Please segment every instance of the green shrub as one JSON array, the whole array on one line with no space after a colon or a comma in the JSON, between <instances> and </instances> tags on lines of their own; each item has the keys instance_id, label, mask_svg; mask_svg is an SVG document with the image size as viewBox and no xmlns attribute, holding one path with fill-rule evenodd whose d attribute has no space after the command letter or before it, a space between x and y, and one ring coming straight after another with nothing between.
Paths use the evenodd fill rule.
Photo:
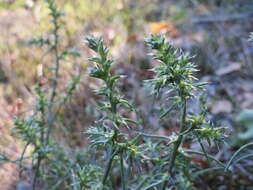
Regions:
<instances>
[{"instance_id":1,"label":"green shrub","mask_svg":"<svg viewBox=\"0 0 253 190\"><path fill-rule=\"evenodd\" d=\"M121 115L120 109L129 109L134 112L133 106L122 98L117 87L117 83L121 76L111 74L110 69L113 61L108 58L109 48L104 45L102 40L92 37L86 38L87 42L89 48L96 52L100 56L89 59L96 65L90 70L90 75L103 81L104 85L101 86L97 93L104 97L100 110L103 116L97 120L94 127L90 128L87 132L91 142L91 148L100 151L104 151L104 157L98 164L105 168L103 178L101 178L104 189L117 189L118 182L113 177L120 175L120 185L123 190L130 189L166 189L170 187L174 187L178 189L194 189L193 183L194 179L192 174L195 169L194 165L191 161L191 153L200 154L206 157L207 161L211 164L213 160L221 169L226 166L208 154L202 140L206 140L210 143L213 141L219 141L224 139L222 132L223 128L214 128L210 122L205 119L207 111L203 109L200 114L190 114L187 110L187 102L191 99L195 98L195 91L202 90L205 84L196 82L198 80L192 75L197 71L191 57L167 43L164 37L159 35L154 35L147 39L146 43L155 53L151 54L153 58L158 60L161 64L152 69L155 74L154 78L145 82L153 89L152 94L158 95L163 92L168 95L168 100L171 104L161 116L161 118L166 117L172 110L176 110L181 116L180 129L179 133L168 136L159 136L144 133L138 130L138 123ZM186 137L192 141L198 141L201 147L203 152L198 152L183 149L182 144ZM139 168L141 168L139 172L135 172Z\"/></svg>"},{"instance_id":2,"label":"green shrub","mask_svg":"<svg viewBox=\"0 0 253 190\"><path fill-rule=\"evenodd\" d=\"M85 133L89 139L90 145L85 150L62 148L52 136L53 129L58 123L59 112L64 104L71 99L74 91L80 81L80 73L73 77L67 86L66 91L60 91L59 87L61 78L59 74L61 66L67 56L81 56L78 51L63 48L60 43L59 32L61 28L61 18L64 14L59 11L53 0L45 0L49 8L53 26L48 38L37 37L30 40L30 44L35 44L41 47L46 47L53 58L53 64L49 66L48 86L39 81L35 89L36 103L32 115L15 119L15 133L25 142L25 146L19 159L13 160L4 155L0 156L1 160L18 164L21 169L29 170L32 174L31 179L33 190L40 189L106 190L116 189L129 190L158 190L175 189L182 190L197 189L195 183L198 176L213 171L228 171L232 165L242 160L237 158L238 154L247 147L252 146L252 143L242 146L231 158L226 165L208 153L207 146L224 140L223 127L215 127L207 118L207 110L203 96L198 97L199 92L204 93L204 83L200 83L195 76L197 70L192 57L168 43L163 35L153 35L145 40L146 44L150 49L151 55L158 63L152 70L154 77L144 82L156 98L162 95L167 96L162 108L160 119L169 118L172 111L180 122L179 132L165 136L146 133L140 129L141 123L131 118L132 113L136 113L135 107L125 99L119 88L119 82L124 76L114 74L111 70L114 61L109 56L109 48L104 44L102 39L90 36L86 38L87 46L98 55L88 60L94 64L90 70L90 76L103 82L96 92L101 99L98 104L100 116ZM193 158L193 154L203 156L203 160L207 162L208 168L199 168ZM189 111L189 101L200 101L199 111L193 114ZM201 148L201 152L184 147L193 142L197 142ZM28 147L32 148L31 153L27 156ZM248 153L244 158L253 155Z\"/></svg>"},{"instance_id":3,"label":"green shrub","mask_svg":"<svg viewBox=\"0 0 253 190\"><path fill-rule=\"evenodd\" d=\"M33 190L42 188L48 188L52 189L52 187L42 186L43 179L51 178L53 176L47 165L53 166L55 168L49 168L52 170L58 171L57 176L64 177L59 169L63 171L65 169L61 164L66 164L66 160L63 158L67 155L62 156L63 153L52 137L53 127L56 125L58 116L62 106L72 97L73 92L78 84L81 76L80 73L72 77L72 80L67 85L65 92L60 92L59 89L60 78L59 74L61 66L67 56L77 57L80 54L76 51L61 48L59 29L61 29L61 17L65 15L58 10L57 6L53 0L46 0L50 12L52 28L48 33L47 37L36 37L29 40L29 45L36 45L40 47L45 47L47 51L45 55L51 55L52 60L52 64L50 64L48 69L50 78L47 78L42 74L35 89L36 102L34 108L28 116L16 118L15 123L14 134L19 135L21 139L25 142L25 145L20 158L16 160L12 160L5 156L3 156L4 160L16 163L21 167L21 170L29 170L32 174L31 178ZM33 148L32 149L28 156L25 157L29 147ZM55 165L55 160L60 154L62 158L57 160L57 165ZM49 85L44 84L45 79Z\"/></svg>"}]
</instances>

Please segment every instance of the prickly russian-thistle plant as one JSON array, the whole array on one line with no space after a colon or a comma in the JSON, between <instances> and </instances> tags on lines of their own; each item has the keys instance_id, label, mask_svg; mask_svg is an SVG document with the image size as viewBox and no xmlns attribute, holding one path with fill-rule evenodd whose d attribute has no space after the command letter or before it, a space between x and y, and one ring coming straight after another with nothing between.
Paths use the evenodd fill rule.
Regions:
<instances>
[{"instance_id":1,"label":"prickly russian-thistle plant","mask_svg":"<svg viewBox=\"0 0 253 190\"><path fill-rule=\"evenodd\" d=\"M73 92L80 80L80 73L72 78L67 87L65 92L61 92L61 96L58 90L59 86L60 77L59 75L61 64L67 56L79 56L78 52L66 49L61 51L59 39L60 38L59 31L61 27L61 23L60 19L64 14L58 10L57 6L53 0L45 0L46 3L50 12L49 14L51 18L52 28L48 33L49 38L40 37L36 37L29 40L29 45L37 45L40 47L44 46L47 50L46 55L51 55L53 60L49 67L51 78L48 78L49 84L45 85L39 81L35 89L36 103L32 111L32 115L18 118L15 121L15 127L14 132L20 136L25 143L25 146L20 158L15 161L8 159L6 160L16 163L21 167L21 171L28 168L32 174L30 179L33 190L41 188L52 188L47 185L45 186L41 185L42 178L52 178L49 173L44 170L46 161L52 164L54 159L57 155L62 153L53 140L52 135L53 128L57 120L58 115L61 108L72 96ZM25 157L28 147L32 148L31 154ZM27 164L26 160L31 160L32 162L31 166ZM39 76L45 79L44 76ZM58 167L63 167L59 165ZM60 175L60 173L56 175ZM49 184L48 180L47 184Z\"/></svg>"},{"instance_id":2,"label":"prickly russian-thistle plant","mask_svg":"<svg viewBox=\"0 0 253 190\"><path fill-rule=\"evenodd\" d=\"M177 134L173 133L169 136L163 136L152 134L148 134L138 130L139 123L123 115L121 110L135 111L134 107L122 96L118 87L118 83L122 76L112 74L111 67L113 60L109 58L109 48L105 46L102 40L92 37L86 37L87 46L99 55L89 60L95 64L90 72L91 77L100 79L103 83L97 92L103 99L100 106L101 117L97 119L94 125L85 133L90 137L91 145L88 154L97 154L97 160L86 161L84 156L72 160L55 144L51 134L57 120L58 112L65 102L70 99L74 90L80 79L79 74L72 79L63 97L58 94L60 64L67 55L79 56L78 52L66 50L62 51L59 44L59 19L63 14L59 12L53 0L46 0L52 18L53 28L50 32L53 39L40 37L32 39L30 43L48 47L54 58L54 63L50 68L53 78L49 79L52 85L51 91L39 84L36 88L37 102L33 116L23 119L17 119L15 123L17 132L26 144L20 159L15 161L22 167L25 159L32 159L33 183L33 190L38 185L38 181L42 181L42 177L49 181L53 178L52 186L44 187L50 189L98 190L105 189L126 189L145 190L150 189L159 190L175 188L180 190L194 188L194 180L198 175L195 165L191 161L191 154L198 154L204 156L211 166L212 162L218 165L220 169L228 169L233 160L226 166L207 153L206 146L202 141L206 140L210 144L214 141L223 139L222 128L215 128L206 118L206 110L203 103L200 113L193 114L188 111L188 101L195 98L195 92L202 89L203 84L198 82L194 75L197 70L195 64L191 62L192 58L182 51L168 44L163 36L152 36L146 40L147 45L155 52L151 55L161 63L153 69L155 74L154 78L147 81L151 85L154 94L159 95L165 91L168 96L168 101L171 105L162 113L161 118L168 117L172 110L180 115L180 129ZM200 143L202 152L186 149L182 146L186 140ZM33 146L32 156L25 158L24 156L28 146ZM44 170L46 165L53 166ZM8 160L4 155L1 159Z\"/></svg>"},{"instance_id":3,"label":"prickly russian-thistle plant","mask_svg":"<svg viewBox=\"0 0 253 190\"><path fill-rule=\"evenodd\" d=\"M93 127L88 130L87 133L90 137L91 141L91 146L102 146L106 149L107 153L107 162L106 167L102 181L102 186L106 189L107 180L116 162L119 162L120 166L121 180L123 189L126 189L127 182L126 173L126 169L124 164L127 157L131 157L132 154L135 154L135 146L129 140L128 135L121 132L123 127L129 129L129 124L137 124L136 122L128 118L124 117L120 114L119 109L125 108L133 111L133 107L121 96L117 87L117 81L122 77L118 75L112 75L110 69L113 62L112 60L108 58L109 49L104 45L102 39L97 39L93 37L87 37L86 40L89 48L96 52L100 57L95 57L88 59L96 65L90 70L90 75L103 81L103 84L98 91L98 94L104 97L104 101L102 107L101 105L100 110L106 113L99 119L96 123L96 127Z\"/></svg>"},{"instance_id":4,"label":"prickly russian-thistle plant","mask_svg":"<svg viewBox=\"0 0 253 190\"><path fill-rule=\"evenodd\" d=\"M193 75L197 70L195 65L191 61L192 57L185 54L183 52L166 43L165 38L161 36L152 36L146 40L147 45L156 52L152 56L159 61L160 65L154 68L155 77L147 82L152 86L154 94L158 94L165 90L169 95L168 100L172 102L172 106L167 109L161 116L165 117L174 109L181 113L180 126L180 130L177 135L165 136L151 135L135 130L130 138L129 134L121 130L123 126L128 128L128 122L136 123L121 116L118 110L122 107L129 109L134 109L126 100L123 100L116 85L121 76L112 75L110 71L110 67L113 61L108 58L108 48L104 45L102 40L91 37L86 38L88 47L95 51L100 56L89 59L96 64L91 70L91 76L102 80L104 84L97 93L105 97L104 105L99 109L105 114L96 122L96 126L91 128L87 132L91 141L91 146L98 150L102 147L105 152L105 159L107 163L104 172L102 183L103 188L109 188L109 184L113 182L112 177L118 173L113 173L113 168L120 171L121 175L120 181L122 189L166 189L173 186L182 189L191 188L193 179L191 175L194 166L190 161L191 159L190 154L197 154L204 155L208 162L214 161L224 168L223 164L208 154L202 141L206 139L210 144L212 140L221 140L224 136L220 133L224 128L214 128L205 118L207 113L204 108L200 114L189 114L187 111L187 103L189 99L194 98L194 91L203 90L203 83L196 83L197 79ZM199 142L203 152L199 152L190 150L184 150L181 145L184 141L185 137ZM139 166L140 169L138 175L134 173ZM110 188L116 188L114 185Z\"/></svg>"},{"instance_id":5,"label":"prickly russian-thistle plant","mask_svg":"<svg viewBox=\"0 0 253 190\"><path fill-rule=\"evenodd\" d=\"M184 173L181 167L180 169L182 163L178 162L180 155L185 152L181 146L185 137L190 136L192 140L197 139L208 162L210 159L202 142L205 138L210 144L212 140L220 140L224 137L221 132L225 128L213 128L210 122L206 121L206 110L202 110L202 113L198 114L189 114L187 111L187 101L195 97L194 92L197 90L203 90L202 86L206 84L196 82L197 78L194 77L194 73L198 71L195 64L191 62L192 57L184 53L182 50L178 49L167 43L164 37L159 35L154 35L146 40L146 44L153 50L155 51L152 55L153 58L159 61L160 65L153 68L155 75L154 79L148 81L153 88L153 93L158 94L163 89L168 96L167 100L172 104L161 116L164 117L170 113L174 108L181 113L180 126L180 132L177 134L173 143L173 147L168 158L169 161L167 170L169 177L165 181L163 186L164 190L177 171L178 168Z\"/></svg>"}]
</instances>

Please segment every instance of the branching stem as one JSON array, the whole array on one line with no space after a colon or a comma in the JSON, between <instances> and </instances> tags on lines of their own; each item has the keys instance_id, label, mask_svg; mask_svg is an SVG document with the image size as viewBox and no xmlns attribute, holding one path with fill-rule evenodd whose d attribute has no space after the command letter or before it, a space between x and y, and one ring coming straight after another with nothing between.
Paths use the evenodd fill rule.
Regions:
<instances>
[{"instance_id":1,"label":"branching stem","mask_svg":"<svg viewBox=\"0 0 253 190\"><path fill-rule=\"evenodd\" d=\"M124 161L123 156L124 152L122 150L120 156L120 161L121 173L122 187L123 190L126 190L125 176Z\"/></svg>"},{"instance_id":2,"label":"branching stem","mask_svg":"<svg viewBox=\"0 0 253 190\"><path fill-rule=\"evenodd\" d=\"M179 135L177 140L175 141L173 149L172 154L169 165L168 173L169 173L171 177L172 173L172 172L174 165L178 152L178 150L183 140L184 135ZM186 100L184 100L183 103L182 110L182 114L180 128L180 134L183 134L185 132L186 124ZM169 180L167 178L163 184L162 190L165 190L168 184Z\"/></svg>"},{"instance_id":3,"label":"branching stem","mask_svg":"<svg viewBox=\"0 0 253 190\"><path fill-rule=\"evenodd\" d=\"M174 166L175 160L177 156L178 150L183 140L184 135L179 135L177 140L174 145L172 155L169 166L169 169L168 171L171 175L172 170ZM182 110L182 115L180 127L180 134L183 133L184 133L186 126L186 100L184 100Z\"/></svg>"}]
</instances>

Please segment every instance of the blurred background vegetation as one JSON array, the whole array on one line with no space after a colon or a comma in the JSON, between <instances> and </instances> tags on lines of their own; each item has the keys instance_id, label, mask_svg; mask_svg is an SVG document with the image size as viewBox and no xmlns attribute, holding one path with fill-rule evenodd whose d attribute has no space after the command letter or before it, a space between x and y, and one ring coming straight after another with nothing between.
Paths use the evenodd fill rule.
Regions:
<instances>
[{"instance_id":1,"label":"blurred background vegetation","mask_svg":"<svg viewBox=\"0 0 253 190\"><path fill-rule=\"evenodd\" d=\"M148 70L154 63L146 55L146 49L142 40L151 33L163 33L175 45L196 55L195 61L200 67L199 77L210 84L207 88L207 101L209 112L209 117L215 122L226 125L228 129L230 148L223 146L222 155L215 155L225 160L229 158L233 151L248 141L252 141L253 132L247 129L252 126L253 115L241 115L237 121L238 113L244 114L244 110L253 109L253 44L248 41L249 34L253 31L253 4L251 0L116 0L57 0L56 2L66 15L62 20L60 42L63 47L77 50L80 54L81 58L69 59L62 67L60 73L64 80L62 84L62 88L74 73L79 71L84 72L81 84L75 94L75 98L66 104L62 113L61 126L55 136L63 146L80 149L86 145L86 140L82 133L92 122L96 116L96 97L92 91L97 88L97 82L87 77L86 70L88 66L87 57L91 54L84 46L83 42L84 36L90 34L103 37L108 45L112 46L112 55L116 58L117 64L112 72L126 74L127 78L121 83L121 88L129 99L137 106L145 130L165 135L174 131L177 126L173 118L159 122L156 113L159 109L160 104L152 104L146 90L142 85L142 80L147 79L153 74ZM14 117L29 110L33 101L34 85L38 80L43 64L47 64L51 60L45 57L46 49L41 49L28 45L29 38L36 36L46 36L50 27L48 10L43 0L0 0L0 136L0 150L15 158L23 145L11 134L12 122ZM238 189L245 185L253 187L253 175L249 168L253 165L253 160L248 160L238 166L238 174L234 176L213 176L202 180L217 184L213 186L202 185L208 189ZM4 189L13 188L18 178L17 168L10 164L2 164L0 170L0 179ZM248 134L243 138L239 135L244 133ZM240 181L231 181L235 177ZM193 110L196 105L192 105Z\"/></svg>"}]
</instances>

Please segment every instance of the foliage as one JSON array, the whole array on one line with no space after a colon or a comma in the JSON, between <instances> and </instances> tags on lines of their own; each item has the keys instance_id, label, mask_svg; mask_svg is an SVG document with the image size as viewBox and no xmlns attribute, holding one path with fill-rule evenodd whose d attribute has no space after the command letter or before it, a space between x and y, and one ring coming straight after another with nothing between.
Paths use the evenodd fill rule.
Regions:
<instances>
[{"instance_id":1,"label":"foliage","mask_svg":"<svg viewBox=\"0 0 253 190\"><path fill-rule=\"evenodd\" d=\"M193 113L189 111L189 101L197 101L198 92L203 92L205 83L200 83L194 74L198 71L193 61L194 57L168 43L163 35L153 35L145 40L146 44L152 51L151 56L159 63L152 70L154 76L145 82L156 97L165 95L167 99L162 104L162 112L160 119L169 118L172 111L176 114L176 119L180 126L180 130L167 135L148 134L140 129L141 123L131 117L133 115L137 116L135 107L122 94L119 87L119 82L126 76L118 75L112 69L113 60L109 57L110 51L101 38L90 36L86 38L87 46L98 55L88 60L94 64L90 70L90 76L99 80L102 84L96 92L101 99L98 104L100 116L85 133L90 141L90 146L84 150L69 150L58 145L52 134L54 128L61 125L58 119L61 107L72 98L74 92L81 79L81 72L74 76L67 86L66 91L62 92L59 87L61 80L60 69L67 56L80 57L80 52L75 49L67 49L62 46L60 38L61 20L64 15L58 8L53 0L46 0L50 13L53 28L48 33L48 37L38 36L29 41L30 45L36 45L42 48L47 48L54 61L49 67L49 78L43 76L35 88L36 100L35 106L30 116L20 117L15 120L15 127L14 134L18 135L25 143L25 147L19 159L13 160L4 155L0 155L1 160L18 164L23 169L29 169L32 174L32 183L33 189L67 189L80 190L89 189L93 190L126 189L145 190L152 189L157 190L176 189L180 190L197 189L196 180L200 175L210 171L230 171L233 165L251 156L252 153L243 155L240 159L236 157L253 143L249 143L243 146L233 155L226 165L207 152L207 147L225 140L224 127L217 127L207 119L207 107L204 101L200 99L201 104L199 112ZM204 157L200 159L208 164L206 169L197 167L199 163L194 160L193 154ZM202 152L190 149L185 145L198 142ZM29 146L32 150L31 154L27 153ZM46 84L42 83L45 78L49 82Z\"/></svg>"},{"instance_id":2,"label":"foliage","mask_svg":"<svg viewBox=\"0 0 253 190\"><path fill-rule=\"evenodd\" d=\"M177 159L180 154L184 155L180 147L186 137L187 136L191 136L192 140L197 139L208 162L209 158L201 139L207 139L210 144L211 140L221 140L222 136L221 132L222 128L219 129L211 127L211 123L205 119L206 115L206 111L197 115L188 115L187 110L187 101L195 96L193 91L199 90L203 90L202 86L206 84L194 82L198 79L192 75L197 71L195 64L191 62L193 57L187 55L181 50L174 47L166 42L164 37L159 35L153 35L145 41L151 49L157 51L151 56L161 63L152 70L156 73L155 78L148 81L154 89L153 91L156 95L164 88L166 94L170 95L167 99L172 102L172 106L168 108L163 117L167 115L173 109L177 109L181 114L180 129L179 133L175 139L173 147L169 157L170 163L169 161L168 172L171 177L173 176L173 168L177 168ZM188 171L181 171L184 175L190 174L190 167ZM167 186L169 182L169 178L164 183L163 187ZM179 161L178 166L182 165Z\"/></svg>"},{"instance_id":3,"label":"foliage","mask_svg":"<svg viewBox=\"0 0 253 190\"><path fill-rule=\"evenodd\" d=\"M203 84L194 82L198 80L192 75L196 70L194 64L189 60L193 59L174 47L168 44L163 36L152 36L146 40L147 45L152 49L157 51L152 55L162 63L153 69L155 74L154 78L146 81L152 88L154 94L159 95L163 90L169 95L168 100L174 102L168 110L176 110L181 114L180 125L180 133L167 136L162 136L144 133L138 130L140 124L122 114L123 109L134 113L136 109L121 95L117 82L123 77L112 73L111 68L113 60L109 58L109 49L100 38L86 37L87 46L99 56L88 59L95 65L90 69L90 76L96 78L104 82L96 93L103 98L99 108L101 115L90 129L86 131L91 143L86 153L88 160L78 160L78 153L70 157L67 152L56 145L51 137L52 128L57 120L57 108L70 98L80 78L75 76L67 89L65 98L58 97L59 68L62 57L57 48L58 40L57 34L52 43L45 40L33 40L32 42L51 44L55 57L55 66L54 75L56 80L52 80L52 92L43 89L39 84L36 89L38 100L35 114L28 118L16 120L16 131L27 144L19 163L22 163L27 146L32 146L33 150L31 154L34 170L33 189L40 186L38 182L46 180L48 184L44 188L59 189L59 188L80 190L85 189L117 189L120 185L123 190L130 189L167 189L173 187L177 189L194 189L194 179L191 175L195 169L195 165L191 161L190 153L204 155L208 162L214 161L224 168L223 164L207 153L202 140L205 139L209 142L223 139L222 128L214 128L205 118L205 110L198 115L190 115L187 111L187 101L195 97L194 91L202 88ZM203 153L184 149L181 145L186 137L192 141L198 141L203 151ZM54 24L54 35L58 30L58 24ZM100 158L93 160L89 157L93 154ZM49 5L53 11L57 10L53 5ZM167 110L162 117L169 115Z\"/></svg>"},{"instance_id":4,"label":"foliage","mask_svg":"<svg viewBox=\"0 0 253 190\"><path fill-rule=\"evenodd\" d=\"M121 175L121 185L122 189L129 189L128 184L134 189L149 189L153 188L166 189L173 186L180 189L193 188L193 182L190 176L194 165L189 164L191 159L190 155L186 154L181 146L186 136L189 136L192 141L196 140L200 143L204 155L208 161L213 157L209 156L206 151L202 140L206 138L208 142L224 139L222 133L223 128L214 128L205 118L205 112L199 115L189 115L187 112L187 101L195 97L194 92L199 89L203 91L203 84L194 82L197 80L192 74L197 71L194 64L190 61L192 58L166 42L164 37L159 35L155 35L146 40L147 45L152 49L157 51L152 56L162 64L152 69L155 74L153 79L146 81L152 88L154 94L158 95L164 88L166 94L172 95L168 99L173 103L161 117L167 116L172 109L177 109L181 114L181 127L179 135L173 134L167 137L144 134L135 130L135 134L130 135L132 129L138 126L129 127L127 122L137 123L121 116L119 111L121 107L133 110L133 107L125 100L121 96L116 86L120 76L111 74L110 68L113 61L108 58L109 49L104 45L102 40L92 37L86 37L88 47L100 55L89 59L94 65L90 72L90 75L103 81L105 83L100 88L97 93L105 98L103 104L99 109L105 114L97 120L96 125L88 130L87 133L91 141L91 147L95 148L99 151L104 150L104 159L107 164L101 168L106 168L102 180L104 187L116 183L107 181L112 178L113 168L118 168L116 171L120 171ZM145 163L148 167L137 176L130 172L135 170L139 162L143 168ZM131 131L125 132L121 127L125 127ZM165 140L165 144L161 144L161 139ZM159 139L158 143L152 139L155 138ZM119 162L119 167L115 164Z\"/></svg>"},{"instance_id":5,"label":"foliage","mask_svg":"<svg viewBox=\"0 0 253 190\"><path fill-rule=\"evenodd\" d=\"M128 135L120 132L121 128L125 127L130 130L129 123L137 124L138 123L128 118L123 117L119 112L119 109L123 107L123 108L133 110L133 108L127 101L122 98L116 85L121 76L115 75L110 74L110 68L113 61L108 58L109 49L104 45L102 39L96 39L92 37L87 37L86 39L89 48L99 54L99 57L94 57L89 60L95 63L95 66L91 69L90 74L93 77L100 79L104 82L104 85L98 90L98 94L105 97L105 100L100 108L101 111L105 111L106 113L103 117L98 120L95 128L91 128L87 133L92 141L92 146L99 145L103 145L108 151L108 162L102 180L103 186L106 186L106 183L113 166L117 159L120 163L120 167L122 183L122 188L126 189L127 180L125 176L126 176L126 171L124 163L128 161L124 159L128 157L130 159L133 155L133 153L135 144L129 142Z\"/></svg>"},{"instance_id":6,"label":"foliage","mask_svg":"<svg viewBox=\"0 0 253 190\"><path fill-rule=\"evenodd\" d=\"M53 64L49 64L50 78L47 79L43 74L40 76L40 80L36 86L35 91L36 99L36 103L31 115L23 118L16 118L15 123L14 134L19 135L21 139L25 142L25 146L21 156L17 163L24 169L28 168L33 172L32 181L33 190L43 187L41 183L44 175L46 175L45 165L48 161L53 163L53 157L61 152L55 151L60 148L57 146L52 138L52 132L56 122L61 107L70 99L80 80L80 73L72 78L66 89L64 96L60 96L59 89L60 76L59 75L61 64L65 59L66 56L79 56L78 51L68 50L59 50L62 49L59 38L59 31L61 27L60 20L64 14L58 10L57 6L53 0L46 0L51 18L52 28L48 33L49 38L40 37L36 37L29 40L29 45L37 45L40 47L45 47L48 49L47 54L51 54L53 58ZM32 151L28 157L24 157L27 153L29 147L31 147ZM26 166L28 160L32 160L32 166ZM46 84L42 81L48 81Z\"/></svg>"}]
</instances>

